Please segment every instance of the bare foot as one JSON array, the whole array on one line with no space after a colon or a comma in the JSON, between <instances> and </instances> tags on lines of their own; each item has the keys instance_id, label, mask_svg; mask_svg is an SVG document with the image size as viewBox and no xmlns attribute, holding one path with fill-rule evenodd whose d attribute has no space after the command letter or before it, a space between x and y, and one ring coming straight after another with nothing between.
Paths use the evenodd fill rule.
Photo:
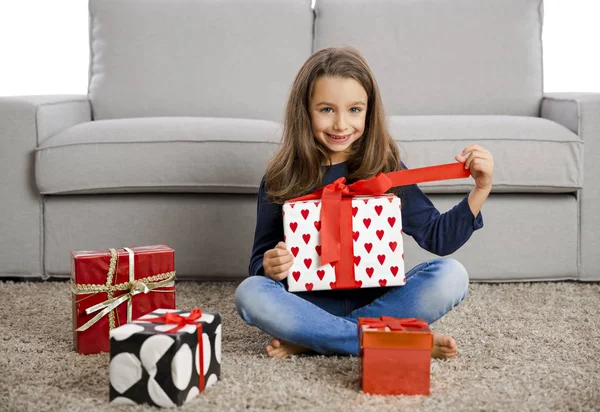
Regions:
<instances>
[{"instance_id":1,"label":"bare foot","mask_svg":"<svg viewBox=\"0 0 600 412\"><path fill-rule=\"evenodd\" d=\"M273 338L271 344L266 346L267 352L270 357L285 358L289 357L291 355L302 353L308 351L308 349L299 345L298 345L278 340L280 339Z\"/></svg>"},{"instance_id":2,"label":"bare foot","mask_svg":"<svg viewBox=\"0 0 600 412\"><path fill-rule=\"evenodd\" d=\"M433 331L434 343L431 353L432 358L437 358L441 359L454 358L456 357L458 352L456 343L454 339L450 336L441 334Z\"/></svg>"}]
</instances>

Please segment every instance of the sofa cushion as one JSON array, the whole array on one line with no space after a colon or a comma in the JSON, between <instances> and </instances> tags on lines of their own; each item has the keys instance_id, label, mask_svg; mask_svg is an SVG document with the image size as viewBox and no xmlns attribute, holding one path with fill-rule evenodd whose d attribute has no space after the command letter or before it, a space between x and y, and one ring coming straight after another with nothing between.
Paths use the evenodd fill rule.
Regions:
<instances>
[{"instance_id":1,"label":"sofa cushion","mask_svg":"<svg viewBox=\"0 0 600 412\"><path fill-rule=\"evenodd\" d=\"M95 121L74 126L45 140L37 150L36 177L38 188L42 194L141 192L179 192L256 193L270 155L277 149L282 130L281 125L275 122L216 118L138 118L131 119ZM454 162L454 156L470 143L478 143L491 151L495 159L494 192L573 192L582 185L582 141L573 133L564 127L545 119L513 116L407 116L388 118L390 132L399 144L402 160L411 168ZM474 185L471 178L421 184L427 193L465 193Z\"/></svg>"},{"instance_id":2,"label":"sofa cushion","mask_svg":"<svg viewBox=\"0 0 600 412\"><path fill-rule=\"evenodd\" d=\"M425 1L405 0L392 1L368 0L318 0L316 4L315 41L316 49L347 44L357 47L364 55L376 76L388 115L452 115L457 114L538 116L543 92L542 61L543 0L429 0Z\"/></svg>"},{"instance_id":3,"label":"sofa cushion","mask_svg":"<svg viewBox=\"0 0 600 412\"><path fill-rule=\"evenodd\" d=\"M255 193L262 177L268 157L276 148L281 135L280 124L271 121L242 119L179 117L175 118L141 118L95 121L76 125L44 141L36 151L36 181L41 194L144 192L174 192Z\"/></svg>"},{"instance_id":4,"label":"sofa cushion","mask_svg":"<svg viewBox=\"0 0 600 412\"><path fill-rule=\"evenodd\" d=\"M494 157L493 192L539 192L543 193L560 192L572 192L583 186L583 141L575 134L557 123L542 118L514 116L393 116L388 119L390 131L398 143L403 161L411 168L455 162L454 157L470 144L478 144L489 150ZM424 183L419 186L427 193L458 193L468 191L473 185L473 179L462 179Z\"/></svg>"},{"instance_id":5,"label":"sofa cushion","mask_svg":"<svg viewBox=\"0 0 600 412\"><path fill-rule=\"evenodd\" d=\"M160 116L186 116L244 118L280 121L283 117L283 112L290 85L303 62L310 56L312 49L313 13L308 0L264 0L258 1L236 0L219 1L207 0L175 1L171 0L90 0L90 61L89 94L95 120Z\"/></svg>"}]
</instances>

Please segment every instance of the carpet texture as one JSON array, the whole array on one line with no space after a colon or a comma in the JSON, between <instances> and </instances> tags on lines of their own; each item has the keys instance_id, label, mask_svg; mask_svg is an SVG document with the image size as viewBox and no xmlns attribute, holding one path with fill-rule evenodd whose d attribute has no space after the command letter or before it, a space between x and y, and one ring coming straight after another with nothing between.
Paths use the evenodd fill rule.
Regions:
<instances>
[{"instance_id":1,"label":"carpet texture","mask_svg":"<svg viewBox=\"0 0 600 412\"><path fill-rule=\"evenodd\" d=\"M468 298L446 316L432 325L432 329L453 335L459 347L459 358L447 361L433 360L431 367L431 396L372 396L361 393L358 380L357 359L350 357L303 355L286 360L270 359L263 348L270 341L268 336L244 323L236 313L233 299L236 283L182 283L177 284L177 306L183 310L198 306L207 311L218 311L223 315L222 380L179 409L183 411L295 410L310 411L395 411L403 409L430 411L476 410L525 411L600 410L600 284L560 283L470 284ZM11 411L127 411L158 410L147 406L113 406L108 403L108 354L78 356L72 349L71 314L71 295L66 282L0 282L0 409Z\"/></svg>"}]
</instances>

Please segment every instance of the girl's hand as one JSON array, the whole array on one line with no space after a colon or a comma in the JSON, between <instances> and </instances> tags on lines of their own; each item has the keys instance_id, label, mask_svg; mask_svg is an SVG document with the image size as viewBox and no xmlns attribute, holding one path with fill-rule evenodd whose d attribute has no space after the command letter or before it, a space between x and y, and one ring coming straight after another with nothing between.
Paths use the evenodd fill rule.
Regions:
<instances>
[{"instance_id":1,"label":"girl's hand","mask_svg":"<svg viewBox=\"0 0 600 412\"><path fill-rule=\"evenodd\" d=\"M263 259L263 266L265 275L270 278L276 281L280 281L284 279L288 276L289 270L293 263L293 257L290 251L287 250L284 242L279 242L274 248L265 252Z\"/></svg>"},{"instance_id":2,"label":"girl's hand","mask_svg":"<svg viewBox=\"0 0 600 412\"><path fill-rule=\"evenodd\" d=\"M494 166L494 159L490 152L484 148L476 144L466 146L459 155L455 156L455 159L460 162L465 164L465 168L469 169L472 177L475 181L476 188L482 190L491 191L492 185L492 178Z\"/></svg>"}]
</instances>

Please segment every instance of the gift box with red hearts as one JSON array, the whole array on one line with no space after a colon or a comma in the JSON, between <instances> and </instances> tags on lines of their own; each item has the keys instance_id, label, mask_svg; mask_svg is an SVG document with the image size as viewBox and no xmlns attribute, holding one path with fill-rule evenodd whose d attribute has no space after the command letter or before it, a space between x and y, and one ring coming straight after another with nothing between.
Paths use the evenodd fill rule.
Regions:
<instances>
[{"instance_id":1,"label":"gift box with red hearts","mask_svg":"<svg viewBox=\"0 0 600 412\"><path fill-rule=\"evenodd\" d=\"M289 200L283 204L284 242L295 258L287 278L288 290L294 292L337 289L351 289L371 287L401 286L405 284L404 260L402 234L401 203L397 196L388 192L392 188L415 183L468 177L471 173L460 163L449 164L380 174L373 178L359 181L346 185L343 177L307 195Z\"/></svg>"},{"instance_id":2,"label":"gift box with red hearts","mask_svg":"<svg viewBox=\"0 0 600 412\"><path fill-rule=\"evenodd\" d=\"M359 375L362 388L365 393L384 395L430 395L430 361L433 344L433 336L427 324L423 319L407 318L396 318L384 316L380 318L358 318L359 349Z\"/></svg>"},{"instance_id":3,"label":"gift box with red hearts","mask_svg":"<svg viewBox=\"0 0 600 412\"><path fill-rule=\"evenodd\" d=\"M88 354L109 351L109 331L121 325L129 322L158 308L175 309L175 287L174 250L166 245L154 245L138 247L71 252L71 273L73 336L75 350L81 354Z\"/></svg>"},{"instance_id":4,"label":"gift box with red hearts","mask_svg":"<svg viewBox=\"0 0 600 412\"><path fill-rule=\"evenodd\" d=\"M352 265L350 271L341 261L322 264L321 235L321 201L313 200L285 203L283 207L285 244L294 256L294 265L289 269L288 285L289 291L301 291L396 286L404 285L406 281L405 277L400 204L400 199L392 194L378 196L360 196L342 199L342 202L351 202L351 229L348 228L351 244L346 245Z\"/></svg>"}]
</instances>

